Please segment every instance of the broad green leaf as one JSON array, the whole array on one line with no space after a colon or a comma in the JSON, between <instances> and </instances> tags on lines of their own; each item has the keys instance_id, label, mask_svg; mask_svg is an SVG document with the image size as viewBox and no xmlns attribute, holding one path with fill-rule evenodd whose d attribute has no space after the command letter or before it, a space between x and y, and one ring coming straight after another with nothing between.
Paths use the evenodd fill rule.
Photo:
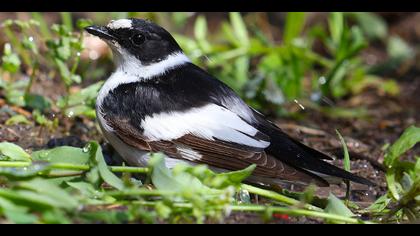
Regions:
<instances>
[{"instance_id":1,"label":"broad green leaf","mask_svg":"<svg viewBox=\"0 0 420 236\"><path fill-rule=\"evenodd\" d=\"M325 212L335 214L342 216L350 217L354 216L354 213L349 209L346 206L343 202L343 201L337 198L337 197L330 193L329 197L328 198L328 202L326 207L324 210ZM338 223L340 222L335 222Z\"/></svg>"},{"instance_id":2,"label":"broad green leaf","mask_svg":"<svg viewBox=\"0 0 420 236\"><path fill-rule=\"evenodd\" d=\"M99 191L90 183L82 181L66 181L65 183L71 187L79 191L82 197L81 198L84 203L95 204L109 204L114 202L115 200L110 197L106 198L107 201L103 200L104 196L103 192Z\"/></svg>"},{"instance_id":3,"label":"broad green leaf","mask_svg":"<svg viewBox=\"0 0 420 236\"><path fill-rule=\"evenodd\" d=\"M6 142L1 142L0 145L0 155L3 155L9 158L10 160L15 161L31 161L31 156L20 147L17 145L12 143Z\"/></svg>"},{"instance_id":4,"label":"broad green leaf","mask_svg":"<svg viewBox=\"0 0 420 236\"><path fill-rule=\"evenodd\" d=\"M68 193L64 190L58 186L52 183L47 180L37 178L30 181L20 182L19 187L33 191L33 193L44 197L44 199L49 199L49 203L54 207L69 209L74 209L79 205L76 199L74 198Z\"/></svg>"},{"instance_id":5,"label":"broad green leaf","mask_svg":"<svg viewBox=\"0 0 420 236\"><path fill-rule=\"evenodd\" d=\"M302 31L305 24L305 13L303 12L288 12L286 18L286 23L284 31L284 35L283 39L286 44L290 44L295 38L299 37L299 36Z\"/></svg>"},{"instance_id":6,"label":"broad green leaf","mask_svg":"<svg viewBox=\"0 0 420 236\"><path fill-rule=\"evenodd\" d=\"M121 191L124 187L124 185L121 179L120 179L113 173L109 170L107 165L104 159L100 145L96 142L94 141L90 141L86 147L89 151L90 156L90 160L95 164L98 169L100 177L108 184L113 187Z\"/></svg>"},{"instance_id":7,"label":"broad green leaf","mask_svg":"<svg viewBox=\"0 0 420 236\"><path fill-rule=\"evenodd\" d=\"M216 192L204 185L195 177L187 173L183 172L178 173L175 175L166 167L163 154L154 154L152 158L150 159L149 164L152 169L152 173L151 178L153 183L156 187L158 189L167 191L171 191L179 193L188 192Z\"/></svg>"},{"instance_id":8,"label":"broad green leaf","mask_svg":"<svg viewBox=\"0 0 420 236\"><path fill-rule=\"evenodd\" d=\"M62 147L57 147L52 149L44 150L37 151L32 153L32 159L35 160L42 161L46 161L50 163L66 163L84 165L82 164L87 164L89 161L90 154L89 153L84 151L83 149L74 147L66 146L60 146Z\"/></svg>"},{"instance_id":9,"label":"broad green leaf","mask_svg":"<svg viewBox=\"0 0 420 236\"><path fill-rule=\"evenodd\" d=\"M27 187L29 187L29 190L16 188L17 189L4 189L0 188L0 196L22 206L25 206L31 209L41 211L58 207L61 208L71 208L66 202L59 198L48 196L50 190L54 191L55 188L50 189L51 186L47 186L47 189L41 189L33 191L32 188L35 186L26 186L32 182L27 181L25 182L19 182L25 184L25 189ZM59 191L63 191L58 186ZM50 194L54 196L54 193Z\"/></svg>"}]
</instances>

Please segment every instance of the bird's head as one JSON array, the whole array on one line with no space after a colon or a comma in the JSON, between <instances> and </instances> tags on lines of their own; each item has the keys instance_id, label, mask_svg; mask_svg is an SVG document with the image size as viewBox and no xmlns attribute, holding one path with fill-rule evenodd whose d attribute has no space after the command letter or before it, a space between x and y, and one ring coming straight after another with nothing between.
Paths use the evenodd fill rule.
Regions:
<instances>
[{"instance_id":1,"label":"bird's head","mask_svg":"<svg viewBox=\"0 0 420 236\"><path fill-rule=\"evenodd\" d=\"M114 20L105 26L99 26L93 25L85 28L86 31L91 34L97 36L106 42L111 48L118 61L118 64L130 63L131 64L136 63L140 65L145 66L160 62L168 58L169 55L182 54L182 50L170 33L160 26L147 20L131 18L129 19L124 19Z\"/></svg>"}]
</instances>

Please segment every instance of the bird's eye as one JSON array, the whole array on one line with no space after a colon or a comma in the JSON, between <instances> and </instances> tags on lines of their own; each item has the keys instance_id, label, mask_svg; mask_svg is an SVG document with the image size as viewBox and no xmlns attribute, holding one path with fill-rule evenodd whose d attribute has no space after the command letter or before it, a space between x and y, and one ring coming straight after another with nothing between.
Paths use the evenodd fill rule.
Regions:
<instances>
[{"instance_id":1,"label":"bird's eye","mask_svg":"<svg viewBox=\"0 0 420 236\"><path fill-rule=\"evenodd\" d=\"M145 39L144 35L140 34L136 34L132 36L131 39L132 43L136 45L141 45L145 40Z\"/></svg>"}]
</instances>

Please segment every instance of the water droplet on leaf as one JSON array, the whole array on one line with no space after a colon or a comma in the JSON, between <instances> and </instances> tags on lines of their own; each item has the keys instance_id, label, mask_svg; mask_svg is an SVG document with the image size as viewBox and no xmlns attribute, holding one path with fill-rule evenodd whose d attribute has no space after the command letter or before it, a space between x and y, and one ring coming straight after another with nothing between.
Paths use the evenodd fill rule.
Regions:
<instances>
[{"instance_id":1,"label":"water droplet on leaf","mask_svg":"<svg viewBox=\"0 0 420 236\"><path fill-rule=\"evenodd\" d=\"M83 152L87 153L88 152L91 150L91 145L89 144L87 145L83 148Z\"/></svg>"}]
</instances>

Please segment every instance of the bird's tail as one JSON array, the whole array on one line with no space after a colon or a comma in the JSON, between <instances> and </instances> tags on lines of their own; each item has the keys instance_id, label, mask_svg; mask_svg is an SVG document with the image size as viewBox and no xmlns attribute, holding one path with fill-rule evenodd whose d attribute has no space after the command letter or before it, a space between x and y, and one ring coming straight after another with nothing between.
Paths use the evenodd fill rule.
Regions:
<instances>
[{"instance_id":1,"label":"bird's tail","mask_svg":"<svg viewBox=\"0 0 420 236\"><path fill-rule=\"evenodd\" d=\"M348 180L359 183L372 186L374 183L366 179L353 174L337 167L324 161L326 159L331 159L330 157L297 141L293 139L283 132L277 126L271 125L275 127L265 127L263 132L270 135L271 140L271 144L268 148L269 153L281 161L299 169L304 170L324 179L331 183L337 181L330 181L333 180Z\"/></svg>"}]
</instances>

